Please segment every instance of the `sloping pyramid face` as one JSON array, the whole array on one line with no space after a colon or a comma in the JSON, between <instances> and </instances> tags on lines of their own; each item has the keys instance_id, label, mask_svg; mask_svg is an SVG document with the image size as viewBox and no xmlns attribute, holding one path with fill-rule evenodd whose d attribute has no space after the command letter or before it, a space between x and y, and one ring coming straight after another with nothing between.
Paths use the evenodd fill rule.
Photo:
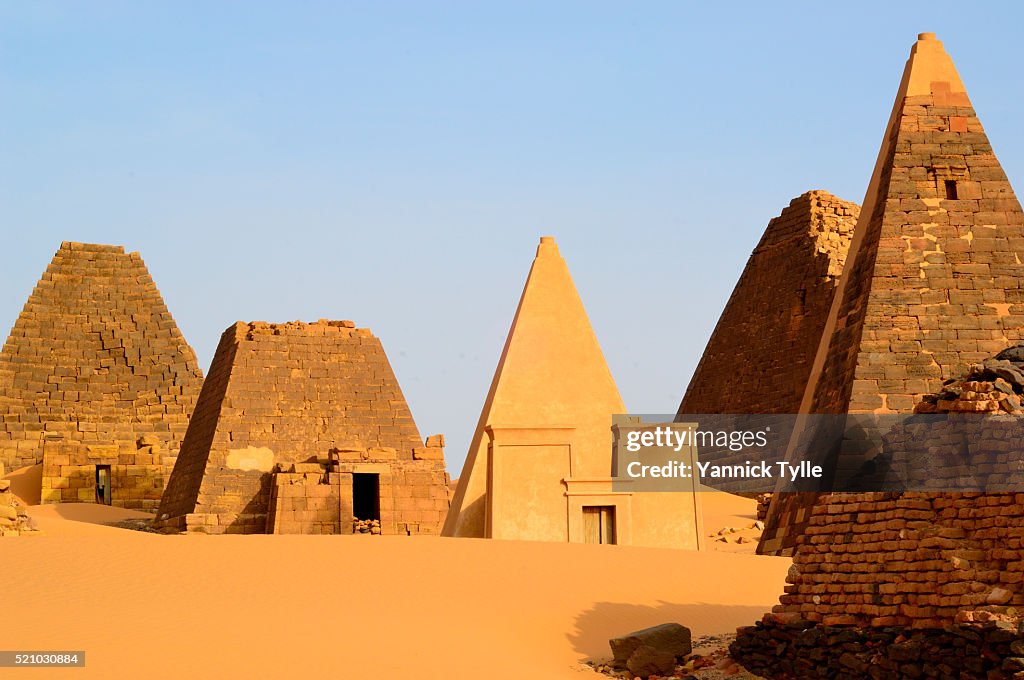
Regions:
<instances>
[{"instance_id":1,"label":"sloping pyramid face","mask_svg":"<svg viewBox=\"0 0 1024 680\"><path fill-rule=\"evenodd\" d=\"M1021 559L1021 538L1024 534L1024 496L1019 495L1021 450L1006 449L1006 443L1024 441L1024 419L1004 415L1008 412L1018 414L1024 379L1018 371L1023 348L1014 348L1010 376L1004 371L1011 361L994 360L976 368L922 403L928 413L958 414L950 418L919 419L885 434L880 456L919 487L948 488L946 480L976 480L974 491L950 493L916 491L826 494L811 509L810 522L799 540L780 603L757 625L739 629L731 654L750 671L766 677L953 677L961 669L964 677L1013 677L1000 671L1020 669L1024 637L1019 611L1024 604L1024 563Z\"/></svg>"},{"instance_id":2,"label":"sloping pyramid face","mask_svg":"<svg viewBox=\"0 0 1024 680\"><path fill-rule=\"evenodd\" d=\"M138 253L125 253L122 247L63 242L23 308L0 354L0 463L12 469L42 461L44 441L63 447L83 445L113 447L135 456L139 439L145 437L149 451L161 450L171 458L176 455L201 387L202 377L195 355L179 331Z\"/></svg>"},{"instance_id":3,"label":"sloping pyramid face","mask_svg":"<svg viewBox=\"0 0 1024 680\"><path fill-rule=\"evenodd\" d=\"M751 256L715 328L679 408L679 414L798 414L810 370L825 326L859 212L859 207L823 191L810 191L794 199L778 217L772 219Z\"/></svg>"},{"instance_id":4,"label":"sloping pyramid face","mask_svg":"<svg viewBox=\"0 0 1024 680\"><path fill-rule=\"evenodd\" d=\"M292 464L316 464L339 459L367 462L380 477L381 512L392 512L382 496L387 488L403 486L395 467L429 474L422 484L437 492L415 498L405 493L410 509L423 513L422 522L433 521L436 533L447 505L443 457L417 460L426 448L380 342L368 329L357 329L348 321L323 321L315 323L238 323L224 332L159 510L159 518L169 525L215 533L262 533L266 531L273 472L287 471ZM338 498L332 511L337 525Z\"/></svg>"},{"instance_id":5,"label":"sloping pyramid face","mask_svg":"<svg viewBox=\"0 0 1024 680\"><path fill-rule=\"evenodd\" d=\"M841 282L808 384L802 413L910 413L923 395L939 391L941 383L1024 337L1024 263L1024 214L982 128L953 63L933 34L921 34L911 53L867 193ZM782 496L772 503L759 551L789 555L809 519L815 496L802 494ZM836 452L839 471L855 469L862 461L844 448Z\"/></svg>"},{"instance_id":6,"label":"sloping pyramid face","mask_svg":"<svg viewBox=\"0 0 1024 680\"><path fill-rule=\"evenodd\" d=\"M555 464L522 483L534 485L538 493L564 496L563 477L607 477L611 476L612 415L625 413L624 406L566 265L552 237L542 238L478 423L443 532L445 536L487 537L488 476L488 428L519 428L528 429L572 428L572 459ZM565 513L557 520L565 525Z\"/></svg>"}]
</instances>

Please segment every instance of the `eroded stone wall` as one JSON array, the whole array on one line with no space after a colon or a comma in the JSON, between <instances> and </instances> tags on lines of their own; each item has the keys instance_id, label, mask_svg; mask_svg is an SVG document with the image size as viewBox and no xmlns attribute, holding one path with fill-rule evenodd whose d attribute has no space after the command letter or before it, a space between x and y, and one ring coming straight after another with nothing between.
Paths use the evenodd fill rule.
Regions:
<instances>
[{"instance_id":1,"label":"eroded stone wall","mask_svg":"<svg viewBox=\"0 0 1024 680\"><path fill-rule=\"evenodd\" d=\"M110 483L110 506L156 512L159 505L166 477L161 448L157 439L144 436L137 443L134 451L115 445L85 444L57 439L47 439L44 443L41 500L43 504L66 502L97 502L97 467L102 466L109 467Z\"/></svg>"},{"instance_id":2,"label":"eroded stone wall","mask_svg":"<svg viewBox=\"0 0 1024 680\"><path fill-rule=\"evenodd\" d=\"M201 387L202 375L194 353L182 336L138 253L125 253L122 247L67 242L62 244L24 306L0 354L0 461L11 470L42 462L44 436L89 446L117 447L120 455L135 455L139 437L147 436L159 441L168 471L174 462Z\"/></svg>"},{"instance_id":3,"label":"eroded stone wall","mask_svg":"<svg viewBox=\"0 0 1024 680\"><path fill-rule=\"evenodd\" d=\"M792 200L789 206L771 221L750 258L716 326L679 408L679 414L797 414L859 213L859 206L822 191L810 191Z\"/></svg>"},{"instance_id":4,"label":"eroded stone wall","mask_svg":"<svg viewBox=\"0 0 1024 680\"><path fill-rule=\"evenodd\" d=\"M448 508L447 479L440 448L430 459L396 461L392 451L376 450L361 452L335 452L327 464L312 463L285 465L273 474L266 533L285 534L356 534L356 520L377 520L375 530L384 535L438 534ZM353 473L376 474L379 481L379 517L355 518L353 504Z\"/></svg>"},{"instance_id":5,"label":"eroded stone wall","mask_svg":"<svg viewBox=\"0 0 1024 680\"><path fill-rule=\"evenodd\" d=\"M389 532L397 531L399 522L433 524L436 533L447 509L447 490L441 439L422 440L379 340L367 329L359 329L350 321L322 321L315 323L237 323L224 333L161 505L158 518L165 527L219 533L265 533L277 475L286 474L294 464L339 465L337 472L344 473L346 464L378 464L389 477L396 501L426 486L432 487L426 498L415 498L407 518L396 519ZM323 531L322 517L302 516ZM312 512L311 507L280 509Z\"/></svg>"}]
</instances>

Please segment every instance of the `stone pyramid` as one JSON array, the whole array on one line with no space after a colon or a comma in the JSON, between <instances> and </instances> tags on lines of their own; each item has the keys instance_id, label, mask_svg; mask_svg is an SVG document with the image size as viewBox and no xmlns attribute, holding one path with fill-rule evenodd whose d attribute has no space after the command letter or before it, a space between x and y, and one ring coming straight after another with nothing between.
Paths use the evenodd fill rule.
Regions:
<instances>
[{"instance_id":1,"label":"stone pyramid","mask_svg":"<svg viewBox=\"0 0 1024 680\"><path fill-rule=\"evenodd\" d=\"M379 518L384 533L438 533L448 505L441 438L433 438L425 446L379 339L367 329L357 329L351 321L322 321L314 323L237 323L223 333L157 516L164 527L213 533L352 533L352 473L376 474L379 478Z\"/></svg>"},{"instance_id":2,"label":"stone pyramid","mask_svg":"<svg viewBox=\"0 0 1024 680\"><path fill-rule=\"evenodd\" d=\"M1024 307L1021 287L1024 216L972 108L953 64L933 34L921 34L908 62L857 229L830 323L836 330L823 341L803 405L804 412L921 413L886 432L868 470L881 470L876 461L896 463L916 479L912 489L790 495L774 498L761 551L794 554L781 604L754 626L739 629L731 654L750 670L770 678L807 677L1018 677L1024 669L1022 538L1024 534L1024 494L1019 493L1022 427L1018 414L1024 379L1019 367L1024 348L1003 349L1020 339ZM943 480L964 478L988 479L984 492L951 490ZM837 446L838 461L851 467L859 462L849 437Z\"/></svg>"},{"instance_id":3,"label":"stone pyramid","mask_svg":"<svg viewBox=\"0 0 1024 680\"><path fill-rule=\"evenodd\" d=\"M504 522L514 514L522 518L523 530L517 533L547 540L565 540L566 511L564 477L607 477L611 476L612 416L626 411L566 264L552 237L542 237L475 431L443 532L446 536L489 537L497 533L488 523ZM538 462L540 470L518 470L520 478L508 479L509 494L520 499L519 491L529 486L534 498L501 510L493 506L499 499L487 497L493 480L489 464L489 433L504 427L537 432L538 444L562 437L572 452L567 458L552 448L547 460ZM530 515L525 503L545 508Z\"/></svg>"},{"instance_id":4,"label":"stone pyramid","mask_svg":"<svg viewBox=\"0 0 1024 680\"><path fill-rule=\"evenodd\" d=\"M940 391L941 384L1024 337L1024 263L1024 214L983 130L952 60L932 33L923 33L911 50L860 215L846 263L804 396L801 413L910 413L924 395ZM810 517L814 494L792 494L774 499L758 551L770 554L791 554ZM864 460L848 438L827 454L839 474L856 470Z\"/></svg>"},{"instance_id":5,"label":"stone pyramid","mask_svg":"<svg viewBox=\"0 0 1024 680\"><path fill-rule=\"evenodd\" d=\"M797 414L841 273L860 207L823 191L810 191L792 200L779 216L772 219L751 255L716 326L679 407L679 414Z\"/></svg>"},{"instance_id":6,"label":"stone pyramid","mask_svg":"<svg viewBox=\"0 0 1024 680\"><path fill-rule=\"evenodd\" d=\"M45 444L68 448L100 447L116 461L119 452L135 456L141 437L146 441L146 452L163 453L166 463L172 466L201 387L202 377L195 354L182 336L138 253L125 253L121 246L63 242L22 310L0 354L0 466L13 469L42 462Z\"/></svg>"}]
</instances>

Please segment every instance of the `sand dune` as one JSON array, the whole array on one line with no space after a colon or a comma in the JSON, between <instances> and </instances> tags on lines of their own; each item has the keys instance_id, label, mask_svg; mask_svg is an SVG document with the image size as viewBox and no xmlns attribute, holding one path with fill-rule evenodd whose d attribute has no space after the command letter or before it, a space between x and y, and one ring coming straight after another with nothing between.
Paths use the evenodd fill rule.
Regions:
<instances>
[{"instance_id":1,"label":"sand dune","mask_svg":"<svg viewBox=\"0 0 1024 680\"><path fill-rule=\"evenodd\" d=\"M14 470L2 478L11 481L11 492L25 505L38 505L40 500L42 473L42 465L38 464Z\"/></svg>"},{"instance_id":2,"label":"sand dune","mask_svg":"<svg viewBox=\"0 0 1024 680\"><path fill-rule=\"evenodd\" d=\"M456 539L362 536L164 536L102 526L137 513L98 506L65 506L31 508L47 535L3 541L5 573L4 612L19 624L5 630L5 649L86 649L88 667L71 672L78 678L478 678L598 678L578 661L608 656L607 639L616 634L671 620L689 625L696 635L724 632L751 622L777 601L789 559L623 547ZM40 678L56 671L32 672Z\"/></svg>"},{"instance_id":3,"label":"sand dune","mask_svg":"<svg viewBox=\"0 0 1024 680\"><path fill-rule=\"evenodd\" d=\"M120 536L125 530L115 527L119 523L128 520L151 519L153 515L139 511L87 503L66 503L31 507L28 512L36 521L37 526L47 536Z\"/></svg>"}]
</instances>

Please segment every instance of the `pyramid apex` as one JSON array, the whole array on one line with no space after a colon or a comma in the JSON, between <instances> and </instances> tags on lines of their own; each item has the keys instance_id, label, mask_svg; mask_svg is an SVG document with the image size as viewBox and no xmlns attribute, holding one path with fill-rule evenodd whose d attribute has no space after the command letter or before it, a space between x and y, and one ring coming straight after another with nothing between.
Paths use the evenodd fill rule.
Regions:
<instances>
[{"instance_id":1,"label":"pyramid apex","mask_svg":"<svg viewBox=\"0 0 1024 680\"><path fill-rule=\"evenodd\" d=\"M537 252L537 258L544 254L559 255L559 252L555 237L551 236L540 236Z\"/></svg>"},{"instance_id":2,"label":"pyramid apex","mask_svg":"<svg viewBox=\"0 0 1024 680\"><path fill-rule=\"evenodd\" d=\"M935 33L927 32L918 34L918 38L912 48L906 69L904 81L905 89L904 96L931 96L936 95L948 97L952 94L966 95L966 90L952 60L945 50L942 41L938 40Z\"/></svg>"}]
</instances>

